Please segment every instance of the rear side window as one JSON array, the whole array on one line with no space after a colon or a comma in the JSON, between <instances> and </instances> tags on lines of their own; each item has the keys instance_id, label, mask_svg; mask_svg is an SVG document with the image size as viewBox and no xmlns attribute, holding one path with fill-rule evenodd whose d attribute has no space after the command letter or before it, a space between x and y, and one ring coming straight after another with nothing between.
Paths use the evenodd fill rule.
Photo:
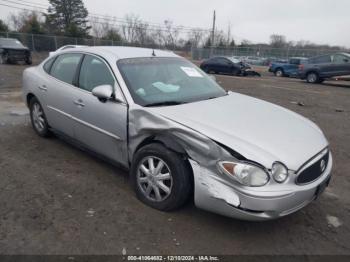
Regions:
<instances>
[{"instance_id":1,"label":"rear side window","mask_svg":"<svg viewBox=\"0 0 350 262\"><path fill-rule=\"evenodd\" d=\"M218 60L221 65L226 65L230 63L227 59L223 58L219 58Z\"/></svg>"},{"instance_id":2,"label":"rear side window","mask_svg":"<svg viewBox=\"0 0 350 262\"><path fill-rule=\"evenodd\" d=\"M49 74L52 66L56 58L57 57L55 57L50 59L44 64L43 68L46 72L47 73Z\"/></svg>"},{"instance_id":3,"label":"rear side window","mask_svg":"<svg viewBox=\"0 0 350 262\"><path fill-rule=\"evenodd\" d=\"M102 85L110 85L114 88L115 80L111 72L106 64L100 59L94 56L86 55L82 64L79 79L79 86L80 88L90 92L96 87Z\"/></svg>"},{"instance_id":4,"label":"rear side window","mask_svg":"<svg viewBox=\"0 0 350 262\"><path fill-rule=\"evenodd\" d=\"M300 59L291 59L290 62L290 64L297 65L299 65L301 61Z\"/></svg>"},{"instance_id":5,"label":"rear side window","mask_svg":"<svg viewBox=\"0 0 350 262\"><path fill-rule=\"evenodd\" d=\"M60 80L69 84L73 84L77 69L79 64L82 57L82 54L65 54L59 56L54 63L51 70L51 75L56 78Z\"/></svg>"},{"instance_id":6,"label":"rear side window","mask_svg":"<svg viewBox=\"0 0 350 262\"><path fill-rule=\"evenodd\" d=\"M310 62L314 64L330 63L331 63L331 57L329 56L322 56L318 57L315 58L311 59L310 58Z\"/></svg>"}]
</instances>

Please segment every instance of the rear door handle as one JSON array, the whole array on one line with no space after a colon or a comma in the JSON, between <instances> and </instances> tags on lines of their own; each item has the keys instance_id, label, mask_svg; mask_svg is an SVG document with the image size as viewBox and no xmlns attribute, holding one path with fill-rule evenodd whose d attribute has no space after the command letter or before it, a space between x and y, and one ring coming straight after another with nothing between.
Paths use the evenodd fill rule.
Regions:
<instances>
[{"instance_id":1,"label":"rear door handle","mask_svg":"<svg viewBox=\"0 0 350 262\"><path fill-rule=\"evenodd\" d=\"M46 85L42 85L37 87L39 88L39 89L43 91L47 91L48 89Z\"/></svg>"},{"instance_id":2,"label":"rear door handle","mask_svg":"<svg viewBox=\"0 0 350 262\"><path fill-rule=\"evenodd\" d=\"M79 106L84 107L85 105L81 99L77 99L79 100L75 100L74 103L75 105Z\"/></svg>"}]
</instances>

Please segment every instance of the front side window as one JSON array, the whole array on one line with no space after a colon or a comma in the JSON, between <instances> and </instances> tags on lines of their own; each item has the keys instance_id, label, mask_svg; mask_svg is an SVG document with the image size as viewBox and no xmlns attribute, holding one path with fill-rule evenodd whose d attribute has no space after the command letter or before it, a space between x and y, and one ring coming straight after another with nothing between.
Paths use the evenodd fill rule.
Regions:
<instances>
[{"instance_id":1,"label":"front side window","mask_svg":"<svg viewBox=\"0 0 350 262\"><path fill-rule=\"evenodd\" d=\"M349 63L350 57L344 56L346 55L339 54L335 54L333 57L333 63L341 64L342 63L346 63L347 60Z\"/></svg>"},{"instance_id":2,"label":"front side window","mask_svg":"<svg viewBox=\"0 0 350 262\"><path fill-rule=\"evenodd\" d=\"M54 63L51 70L51 75L56 78L60 80L69 84L73 84L77 69L79 64L82 57L82 54L63 54L58 57Z\"/></svg>"},{"instance_id":3,"label":"front side window","mask_svg":"<svg viewBox=\"0 0 350 262\"><path fill-rule=\"evenodd\" d=\"M181 58L135 58L119 60L118 65L120 71L126 83L135 102L142 106L150 106L160 104L180 104L204 100L223 96L227 94L219 85L191 63Z\"/></svg>"},{"instance_id":4,"label":"front side window","mask_svg":"<svg viewBox=\"0 0 350 262\"><path fill-rule=\"evenodd\" d=\"M109 69L105 63L100 59L94 56L86 55L82 64L79 79L79 87L85 90L90 92L96 87L102 85L109 85L114 87L115 83L115 80Z\"/></svg>"}]
</instances>

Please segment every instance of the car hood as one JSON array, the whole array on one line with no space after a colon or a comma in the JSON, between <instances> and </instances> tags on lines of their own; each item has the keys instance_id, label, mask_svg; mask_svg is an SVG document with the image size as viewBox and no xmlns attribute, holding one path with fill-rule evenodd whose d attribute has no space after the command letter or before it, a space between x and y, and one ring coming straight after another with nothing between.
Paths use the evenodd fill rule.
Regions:
<instances>
[{"instance_id":1,"label":"car hood","mask_svg":"<svg viewBox=\"0 0 350 262\"><path fill-rule=\"evenodd\" d=\"M0 46L0 49L13 50L26 50L24 51L30 50L26 47L18 47L4 46Z\"/></svg>"},{"instance_id":2,"label":"car hood","mask_svg":"<svg viewBox=\"0 0 350 262\"><path fill-rule=\"evenodd\" d=\"M232 93L226 96L214 99L176 106L159 107L150 109L155 113L197 131L213 140L225 145L239 153L249 160L255 161L263 165L269 169L275 161L279 161L283 163L291 170L297 170L307 161L328 146L328 142L320 129L311 121L293 112L279 106L257 99L248 96L235 93Z\"/></svg>"}]
</instances>

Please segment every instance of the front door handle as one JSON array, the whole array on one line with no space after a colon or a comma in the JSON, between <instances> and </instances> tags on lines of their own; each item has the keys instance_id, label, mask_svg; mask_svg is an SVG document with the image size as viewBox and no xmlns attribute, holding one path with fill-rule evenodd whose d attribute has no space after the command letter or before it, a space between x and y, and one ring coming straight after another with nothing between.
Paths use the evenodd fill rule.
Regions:
<instances>
[{"instance_id":1,"label":"front door handle","mask_svg":"<svg viewBox=\"0 0 350 262\"><path fill-rule=\"evenodd\" d=\"M86 106L85 105L81 99L77 99L79 100L75 100L74 103L76 105L82 107Z\"/></svg>"}]
</instances>

